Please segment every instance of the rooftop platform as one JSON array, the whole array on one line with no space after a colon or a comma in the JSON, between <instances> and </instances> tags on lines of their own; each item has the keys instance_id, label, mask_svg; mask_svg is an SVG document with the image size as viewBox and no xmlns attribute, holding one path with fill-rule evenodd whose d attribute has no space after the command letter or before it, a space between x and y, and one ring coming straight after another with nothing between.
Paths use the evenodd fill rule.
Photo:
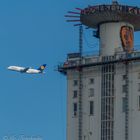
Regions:
<instances>
[{"instance_id":1,"label":"rooftop platform","mask_svg":"<svg viewBox=\"0 0 140 140\"><path fill-rule=\"evenodd\" d=\"M65 62L58 65L58 71L64 74L68 73L67 72L67 70L73 70L71 69L80 70L82 68L92 67L106 65L111 64L131 62L136 61L140 61L140 51L134 51L134 52L128 55L127 56L125 52L119 52L114 55L114 59L110 61L110 60L105 59L97 54L95 55L84 55L82 58L82 64L80 64L80 54L78 53L74 53L68 54L67 59Z\"/></svg>"}]
</instances>

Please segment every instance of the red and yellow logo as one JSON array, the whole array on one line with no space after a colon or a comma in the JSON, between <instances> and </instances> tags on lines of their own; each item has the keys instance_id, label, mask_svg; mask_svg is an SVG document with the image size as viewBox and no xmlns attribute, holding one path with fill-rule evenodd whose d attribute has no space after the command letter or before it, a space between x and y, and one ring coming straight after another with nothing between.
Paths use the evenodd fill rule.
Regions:
<instances>
[{"instance_id":1,"label":"red and yellow logo","mask_svg":"<svg viewBox=\"0 0 140 140\"><path fill-rule=\"evenodd\" d=\"M121 32L120 32L122 44L124 51L128 51L126 52L131 53L133 50L133 44L134 40L133 29L131 27L127 26L122 26L121 28Z\"/></svg>"}]
</instances>

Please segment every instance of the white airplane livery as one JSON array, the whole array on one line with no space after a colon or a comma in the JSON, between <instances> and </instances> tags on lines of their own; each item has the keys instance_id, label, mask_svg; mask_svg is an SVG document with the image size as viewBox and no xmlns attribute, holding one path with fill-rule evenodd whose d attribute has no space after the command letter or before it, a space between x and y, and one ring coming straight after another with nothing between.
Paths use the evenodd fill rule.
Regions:
<instances>
[{"instance_id":1,"label":"white airplane livery","mask_svg":"<svg viewBox=\"0 0 140 140\"><path fill-rule=\"evenodd\" d=\"M10 66L6 69L19 72L23 73L34 74L45 73L43 72L46 67L46 64L41 65L38 69L34 69L30 67L26 67L14 66Z\"/></svg>"}]
</instances>

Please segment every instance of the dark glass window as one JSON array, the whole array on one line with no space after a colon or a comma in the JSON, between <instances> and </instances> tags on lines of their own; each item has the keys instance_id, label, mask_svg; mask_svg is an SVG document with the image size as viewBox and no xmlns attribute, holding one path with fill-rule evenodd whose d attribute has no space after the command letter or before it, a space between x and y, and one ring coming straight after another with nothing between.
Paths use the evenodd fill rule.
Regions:
<instances>
[{"instance_id":1,"label":"dark glass window","mask_svg":"<svg viewBox=\"0 0 140 140\"><path fill-rule=\"evenodd\" d=\"M94 78L90 78L89 81L90 84L94 84Z\"/></svg>"},{"instance_id":2,"label":"dark glass window","mask_svg":"<svg viewBox=\"0 0 140 140\"><path fill-rule=\"evenodd\" d=\"M94 97L94 90L95 89L91 88L89 90L89 97Z\"/></svg>"},{"instance_id":3,"label":"dark glass window","mask_svg":"<svg viewBox=\"0 0 140 140\"><path fill-rule=\"evenodd\" d=\"M126 75L123 75L123 80L126 80Z\"/></svg>"},{"instance_id":4,"label":"dark glass window","mask_svg":"<svg viewBox=\"0 0 140 140\"><path fill-rule=\"evenodd\" d=\"M90 115L93 115L94 113L94 102L92 101L90 101Z\"/></svg>"},{"instance_id":5,"label":"dark glass window","mask_svg":"<svg viewBox=\"0 0 140 140\"><path fill-rule=\"evenodd\" d=\"M126 91L126 85L123 85L122 88L122 92L125 93Z\"/></svg>"},{"instance_id":6,"label":"dark glass window","mask_svg":"<svg viewBox=\"0 0 140 140\"><path fill-rule=\"evenodd\" d=\"M123 102L122 107L122 111L125 112L126 112L126 99L127 98L123 97L123 101L121 102Z\"/></svg>"},{"instance_id":7,"label":"dark glass window","mask_svg":"<svg viewBox=\"0 0 140 140\"><path fill-rule=\"evenodd\" d=\"M140 79L140 73L138 73L138 79Z\"/></svg>"},{"instance_id":8,"label":"dark glass window","mask_svg":"<svg viewBox=\"0 0 140 140\"><path fill-rule=\"evenodd\" d=\"M77 103L75 103L73 104L74 116L78 115L77 114Z\"/></svg>"},{"instance_id":9,"label":"dark glass window","mask_svg":"<svg viewBox=\"0 0 140 140\"><path fill-rule=\"evenodd\" d=\"M79 91L75 90L73 92L73 98L77 98L78 94L78 92Z\"/></svg>"},{"instance_id":10,"label":"dark glass window","mask_svg":"<svg viewBox=\"0 0 140 140\"><path fill-rule=\"evenodd\" d=\"M138 83L138 91L140 91L140 83Z\"/></svg>"},{"instance_id":11,"label":"dark glass window","mask_svg":"<svg viewBox=\"0 0 140 140\"><path fill-rule=\"evenodd\" d=\"M138 110L140 110L140 96L138 96Z\"/></svg>"},{"instance_id":12,"label":"dark glass window","mask_svg":"<svg viewBox=\"0 0 140 140\"><path fill-rule=\"evenodd\" d=\"M78 85L78 80L74 80L73 82L75 83L73 83L75 87L76 86Z\"/></svg>"}]
</instances>

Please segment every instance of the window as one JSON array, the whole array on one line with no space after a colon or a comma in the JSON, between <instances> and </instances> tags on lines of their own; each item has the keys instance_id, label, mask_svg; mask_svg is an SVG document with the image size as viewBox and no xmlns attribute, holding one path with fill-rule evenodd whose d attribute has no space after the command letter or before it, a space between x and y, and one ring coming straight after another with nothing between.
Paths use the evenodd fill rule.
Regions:
<instances>
[{"instance_id":1,"label":"window","mask_svg":"<svg viewBox=\"0 0 140 140\"><path fill-rule=\"evenodd\" d=\"M77 86L78 84L78 80L74 80L73 82L74 86Z\"/></svg>"},{"instance_id":2,"label":"window","mask_svg":"<svg viewBox=\"0 0 140 140\"><path fill-rule=\"evenodd\" d=\"M140 83L138 83L138 91L140 91Z\"/></svg>"},{"instance_id":3,"label":"window","mask_svg":"<svg viewBox=\"0 0 140 140\"><path fill-rule=\"evenodd\" d=\"M122 88L122 92L125 93L126 91L126 85L123 85Z\"/></svg>"},{"instance_id":4,"label":"window","mask_svg":"<svg viewBox=\"0 0 140 140\"><path fill-rule=\"evenodd\" d=\"M140 73L138 73L138 79L140 79Z\"/></svg>"},{"instance_id":5,"label":"window","mask_svg":"<svg viewBox=\"0 0 140 140\"><path fill-rule=\"evenodd\" d=\"M89 97L93 97L94 95L94 90L95 89L91 88L89 90Z\"/></svg>"},{"instance_id":6,"label":"window","mask_svg":"<svg viewBox=\"0 0 140 140\"><path fill-rule=\"evenodd\" d=\"M126 80L126 75L123 75L123 80Z\"/></svg>"},{"instance_id":7,"label":"window","mask_svg":"<svg viewBox=\"0 0 140 140\"><path fill-rule=\"evenodd\" d=\"M122 111L125 112L126 112L126 102L127 104L126 99L124 96L122 99Z\"/></svg>"},{"instance_id":8,"label":"window","mask_svg":"<svg viewBox=\"0 0 140 140\"><path fill-rule=\"evenodd\" d=\"M73 92L73 98L77 98L78 92L79 91L75 90Z\"/></svg>"},{"instance_id":9,"label":"window","mask_svg":"<svg viewBox=\"0 0 140 140\"><path fill-rule=\"evenodd\" d=\"M89 84L94 84L94 78L90 78L89 80Z\"/></svg>"},{"instance_id":10,"label":"window","mask_svg":"<svg viewBox=\"0 0 140 140\"><path fill-rule=\"evenodd\" d=\"M138 96L138 109L140 112L140 96Z\"/></svg>"},{"instance_id":11,"label":"window","mask_svg":"<svg viewBox=\"0 0 140 140\"><path fill-rule=\"evenodd\" d=\"M74 116L77 116L77 103L74 103L73 106Z\"/></svg>"},{"instance_id":12,"label":"window","mask_svg":"<svg viewBox=\"0 0 140 140\"><path fill-rule=\"evenodd\" d=\"M90 103L90 115L93 115L94 113L94 102L92 101L88 102Z\"/></svg>"}]
</instances>

